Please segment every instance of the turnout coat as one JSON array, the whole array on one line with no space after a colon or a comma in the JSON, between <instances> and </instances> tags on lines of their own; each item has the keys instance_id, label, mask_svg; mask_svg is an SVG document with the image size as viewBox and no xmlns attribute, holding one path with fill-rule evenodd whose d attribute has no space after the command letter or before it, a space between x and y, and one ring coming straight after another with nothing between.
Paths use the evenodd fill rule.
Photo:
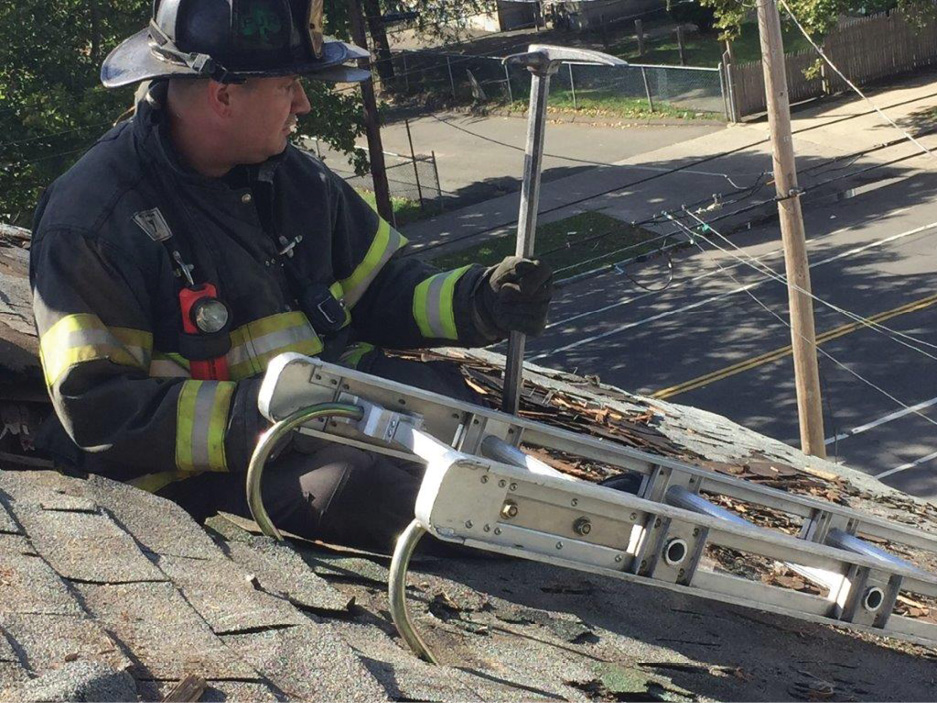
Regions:
<instances>
[{"instance_id":1,"label":"turnout coat","mask_svg":"<svg viewBox=\"0 0 938 703\"><path fill-rule=\"evenodd\" d=\"M40 443L66 463L154 490L205 471L244 471L263 421L257 409L258 377L276 354L293 351L355 366L376 347L407 348L444 344L472 346L489 343L497 337L475 313L471 300L485 272L477 264L442 273L400 253L407 241L318 159L290 145L282 154L258 166L239 167L223 179L208 179L186 168L173 152L161 104L166 88L157 81L131 120L112 129L44 193L35 215L30 274L43 370L56 415L41 432ZM185 283L181 267L189 265L196 283L211 282L230 311L226 357L231 380L193 380L184 353L179 291ZM301 301L309 289L325 317L316 318Z\"/></svg>"}]
</instances>

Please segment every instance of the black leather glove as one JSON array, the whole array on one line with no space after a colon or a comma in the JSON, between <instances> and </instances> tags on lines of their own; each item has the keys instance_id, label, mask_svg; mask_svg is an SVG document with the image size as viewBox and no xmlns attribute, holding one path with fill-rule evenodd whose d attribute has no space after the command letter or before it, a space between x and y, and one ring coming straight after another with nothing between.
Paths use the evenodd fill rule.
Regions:
<instances>
[{"instance_id":1,"label":"black leather glove","mask_svg":"<svg viewBox=\"0 0 938 703\"><path fill-rule=\"evenodd\" d=\"M482 277L474 297L474 303L478 314L487 327L493 328L503 335L516 331L529 335L539 335L546 326L549 303L551 298L553 273L548 264L511 255L497 265L489 268Z\"/></svg>"}]
</instances>

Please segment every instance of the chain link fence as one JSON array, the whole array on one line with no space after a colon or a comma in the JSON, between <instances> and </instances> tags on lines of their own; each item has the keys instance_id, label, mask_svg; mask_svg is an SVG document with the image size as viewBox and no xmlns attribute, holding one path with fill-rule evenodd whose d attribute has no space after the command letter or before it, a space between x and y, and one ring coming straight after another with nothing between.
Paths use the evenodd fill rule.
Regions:
<instances>
[{"instance_id":1,"label":"chain link fence","mask_svg":"<svg viewBox=\"0 0 938 703\"><path fill-rule=\"evenodd\" d=\"M391 197L404 199L418 203L421 210L432 213L443 212L443 195L440 184L435 153L427 155L422 154L404 155L383 151L386 173ZM328 160L329 169L344 179L355 189L373 191L374 187L370 172L363 175L356 175L347 161ZM309 139L308 148L323 160L325 147L317 138ZM356 147L359 151L366 152L364 148ZM327 150L326 157L331 156Z\"/></svg>"},{"instance_id":2,"label":"chain link fence","mask_svg":"<svg viewBox=\"0 0 938 703\"><path fill-rule=\"evenodd\" d=\"M626 66L604 66L581 64L564 64L552 79L548 104L557 108L638 109L654 112L691 111L729 119L722 69L718 66L711 68L630 64ZM396 88L407 94L435 94L462 104L502 105L528 101L531 83L530 74L523 66L503 64L500 58L463 55L424 51L398 53L392 59L396 76Z\"/></svg>"}]
</instances>

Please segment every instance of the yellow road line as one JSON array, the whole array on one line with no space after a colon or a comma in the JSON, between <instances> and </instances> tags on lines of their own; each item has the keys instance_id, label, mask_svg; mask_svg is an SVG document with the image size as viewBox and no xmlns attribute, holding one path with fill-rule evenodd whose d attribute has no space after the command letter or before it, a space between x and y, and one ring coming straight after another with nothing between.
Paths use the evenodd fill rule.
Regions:
<instances>
[{"instance_id":1,"label":"yellow road line","mask_svg":"<svg viewBox=\"0 0 938 703\"><path fill-rule=\"evenodd\" d=\"M709 384L779 359L791 354L792 345L783 347L679 384L654 392L650 397L657 399L665 399ZM914 302L880 313L868 318L843 325L818 335L816 339L818 344L832 340L871 325L905 314L934 306L938 296L932 295Z\"/></svg>"}]
</instances>

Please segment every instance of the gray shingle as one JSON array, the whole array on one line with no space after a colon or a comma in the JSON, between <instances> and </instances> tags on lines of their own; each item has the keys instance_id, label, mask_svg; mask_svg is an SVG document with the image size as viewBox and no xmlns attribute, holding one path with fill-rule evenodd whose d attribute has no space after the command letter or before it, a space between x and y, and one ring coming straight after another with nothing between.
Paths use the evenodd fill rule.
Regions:
<instances>
[{"instance_id":1,"label":"gray shingle","mask_svg":"<svg viewBox=\"0 0 938 703\"><path fill-rule=\"evenodd\" d=\"M70 495L58 492L50 492L40 500L40 507L45 510L75 512L85 512L94 513L98 512L98 505L91 499L84 497Z\"/></svg>"},{"instance_id":2,"label":"gray shingle","mask_svg":"<svg viewBox=\"0 0 938 703\"><path fill-rule=\"evenodd\" d=\"M481 701L485 699L465 682L463 672L448 666L435 666L424 662L372 625L348 622L337 622L332 625L358 653L365 667L383 686L392 700L406 699L432 701Z\"/></svg>"},{"instance_id":3,"label":"gray shingle","mask_svg":"<svg viewBox=\"0 0 938 703\"><path fill-rule=\"evenodd\" d=\"M237 681L207 681L205 690L199 699L199 703L221 703L235 701L248 701L253 702L287 700L287 697L279 694L266 683L260 682L256 683ZM141 701L162 701L167 694L175 687L177 681L137 681L137 688Z\"/></svg>"},{"instance_id":4,"label":"gray shingle","mask_svg":"<svg viewBox=\"0 0 938 703\"><path fill-rule=\"evenodd\" d=\"M81 615L83 611L62 580L43 558L38 557L29 540L19 535L0 534L0 554L2 558L0 565L0 613L36 613L74 615Z\"/></svg>"},{"instance_id":5,"label":"gray shingle","mask_svg":"<svg viewBox=\"0 0 938 703\"><path fill-rule=\"evenodd\" d=\"M165 556L158 556L156 562L160 569L170 577L189 602L206 621L216 634L221 634L256 629L301 624L308 621L306 617L285 601L255 589L250 580L252 574L224 557L210 560Z\"/></svg>"},{"instance_id":6,"label":"gray shingle","mask_svg":"<svg viewBox=\"0 0 938 703\"><path fill-rule=\"evenodd\" d=\"M376 701L387 699L384 689L367 670L353 650L329 624L308 621L305 625L282 630L225 636L224 641L292 698L306 700Z\"/></svg>"},{"instance_id":7,"label":"gray shingle","mask_svg":"<svg viewBox=\"0 0 938 703\"><path fill-rule=\"evenodd\" d=\"M137 692L135 682L126 671L112 669L106 665L92 662L76 661L68 663L57 669L46 671L37 678L23 683L12 691L14 698L25 703L30 702L116 702L137 700Z\"/></svg>"},{"instance_id":8,"label":"gray shingle","mask_svg":"<svg viewBox=\"0 0 938 703\"><path fill-rule=\"evenodd\" d=\"M106 508L129 533L147 550L154 553L195 558L213 559L220 556L220 551L211 539L186 511L171 501L130 486L93 474L87 479L86 492L97 502Z\"/></svg>"},{"instance_id":9,"label":"gray shingle","mask_svg":"<svg viewBox=\"0 0 938 703\"><path fill-rule=\"evenodd\" d=\"M15 514L25 528L35 547L60 575L67 579L85 582L104 583L116 583L166 580L165 575L148 560L128 534L122 530L105 514L48 511L31 507L21 507L18 502L14 507Z\"/></svg>"},{"instance_id":10,"label":"gray shingle","mask_svg":"<svg viewBox=\"0 0 938 703\"><path fill-rule=\"evenodd\" d=\"M14 690L19 684L27 681L31 678L28 670L16 662L12 662L0 661L0 700L7 701L13 701L18 699L14 694Z\"/></svg>"},{"instance_id":11,"label":"gray shingle","mask_svg":"<svg viewBox=\"0 0 938 703\"><path fill-rule=\"evenodd\" d=\"M20 534L22 531L13 518L12 514L7 507L8 502L11 500L9 495L0 489L0 534L6 533L13 534ZM4 473L1 469L0 473Z\"/></svg>"},{"instance_id":12,"label":"gray shingle","mask_svg":"<svg viewBox=\"0 0 938 703\"><path fill-rule=\"evenodd\" d=\"M330 582L353 583L386 587L388 579L388 570L385 566L370 559L333 553L324 551L304 550L301 556L314 573Z\"/></svg>"},{"instance_id":13,"label":"gray shingle","mask_svg":"<svg viewBox=\"0 0 938 703\"><path fill-rule=\"evenodd\" d=\"M315 574L297 553L287 544L277 543L268 538L252 538L249 543L234 542L227 545L230 557L236 562L256 575L261 587L267 592L286 598L295 604L323 613L346 613L353 600L348 596L341 593Z\"/></svg>"},{"instance_id":14,"label":"gray shingle","mask_svg":"<svg viewBox=\"0 0 938 703\"><path fill-rule=\"evenodd\" d=\"M52 470L38 470L34 471L18 470L0 470L0 488L9 493L18 504L38 507L42 499L47 497L56 492L67 495L83 496L85 482L80 479L71 478Z\"/></svg>"},{"instance_id":15,"label":"gray shingle","mask_svg":"<svg viewBox=\"0 0 938 703\"><path fill-rule=\"evenodd\" d=\"M232 679L257 680L257 673L219 640L200 616L189 605L171 583L136 583L131 584L103 585L77 584L86 607L101 623L131 651L139 663L135 663L133 672L136 678L170 679L176 680L188 672L210 679Z\"/></svg>"},{"instance_id":16,"label":"gray shingle","mask_svg":"<svg viewBox=\"0 0 938 703\"><path fill-rule=\"evenodd\" d=\"M11 663L9 662L20 663L20 658L15 652L11 643L8 638L9 636L1 626L0 629L0 662Z\"/></svg>"},{"instance_id":17,"label":"gray shingle","mask_svg":"<svg viewBox=\"0 0 938 703\"><path fill-rule=\"evenodd\" d=\"M132 664L115 642L98 623L86 616L71 616L40 614L15 615L3 613L0 617L0 624L21 650L31 669L38 674L60 667L71 661L99 662L119 671L128 668Z\"/></svg>"}]
</instances>

